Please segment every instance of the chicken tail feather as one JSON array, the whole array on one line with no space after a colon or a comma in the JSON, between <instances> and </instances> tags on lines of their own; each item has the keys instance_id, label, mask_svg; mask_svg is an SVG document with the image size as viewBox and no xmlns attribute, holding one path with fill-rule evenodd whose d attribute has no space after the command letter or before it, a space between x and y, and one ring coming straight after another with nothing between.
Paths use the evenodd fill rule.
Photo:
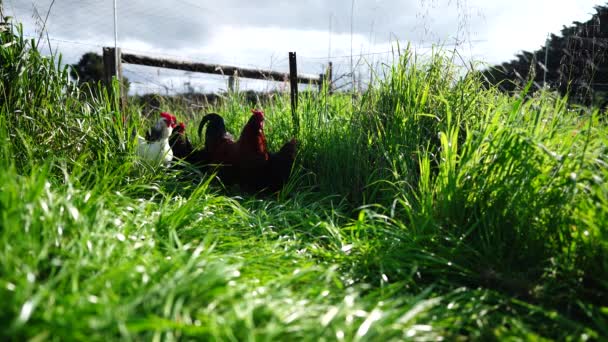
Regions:
<instances>
[{"instance_id":1,"label":"chicken tail feather","mask_svg":"<svg viewBox=\"0 0 608 342\"><path fill-rule=\"evenodd\" d=\"M209 123L205 136L206 140L212 137L220 137L224 135L226 131L224 120L219 114L215 113L210 113L205 115L201 121L198 128L198 134L200 139L202 139L202 132L205 124Z\"/></svg>"}]
</instances>

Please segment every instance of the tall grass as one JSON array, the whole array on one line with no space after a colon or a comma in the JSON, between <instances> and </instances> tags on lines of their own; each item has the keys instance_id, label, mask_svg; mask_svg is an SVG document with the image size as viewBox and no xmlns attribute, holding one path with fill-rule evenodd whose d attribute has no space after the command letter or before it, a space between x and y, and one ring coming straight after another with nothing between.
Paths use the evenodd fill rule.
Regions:
<instances>
[{"instance_id":1,"label":"tall grass","mask_svg":"<svg viewBox=\"0 0 608 342\"><path fill-rule=\"evenodd\" d=\"M272 151L295 134L301 145L292 182L278 197L255 198L219 188L211 176L178 169L145 169L134 156L133 130L143 131L147 121L139 115L143 107L133 103L123 113L104 88L76 89L58 58L42 56L15 26L5 25L0 33L1 70L0 150L0 335L10 339L93 340L123 339L308 340L600 339L607 336L607 257L608 187L607 132L604 114L588 108L571 109L567 101L548 92L510 96L485 87L474 71L464 74L453 65L447 53L437 50L430 58L420 59L406 49L366 93L360 95L303 93L298 110L300 129L295 133L286 94L255 104L267 112L266 133ZM233 135L248 120L250 105L238 94L231 94L226 100L205 110L222 113ZM159 105L188 123L188 133L197 145L202 143L194 134L202 111L168 101Z\"/></svg>"}]
</instances>

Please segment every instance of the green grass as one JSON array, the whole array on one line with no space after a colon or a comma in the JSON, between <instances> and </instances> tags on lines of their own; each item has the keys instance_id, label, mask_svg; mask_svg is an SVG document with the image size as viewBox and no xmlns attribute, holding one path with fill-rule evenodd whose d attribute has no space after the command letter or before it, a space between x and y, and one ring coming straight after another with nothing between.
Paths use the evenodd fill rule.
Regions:
<instances>
[{"instance_id":1,"label":"green grass","mask_svg":"<svg viewBox=\"0 0 608 342\"><path fill-rule=\"evenodd\" d=\"M143 167L135 157L131 130L143 131L147 123L139 114L142 107L134 102L123 114L104 89L80 90L68 81L68 72L55 57L42 57L14 26L3 26L0 36L0 187L0 337L16 340L167 340L190 339L221 340L509 340L571 340L602 339L608 337L608 185L608 131L605 114L589 108L571 108L566 100L548 92L528 96L525 89L513 97L484 87L475 72L464 76L452 65L448 54L439 51L424 61L405 50L372 88L362 95L302 93L298 110L299 132L295 133L287 95L279 95L258 105L267 113L266 131L272 151L296 134L300 144L296 170L288 187L277 196L257 198L219 187L210 176L190 170L154 170ZM231 94L223 103L206 110L220 112L235 135L249 117L249 106L240 94ZM194 133L203 111L167 100L160 106L188 122L188 134L200 145Z\"/></svg>"}]
</instances>

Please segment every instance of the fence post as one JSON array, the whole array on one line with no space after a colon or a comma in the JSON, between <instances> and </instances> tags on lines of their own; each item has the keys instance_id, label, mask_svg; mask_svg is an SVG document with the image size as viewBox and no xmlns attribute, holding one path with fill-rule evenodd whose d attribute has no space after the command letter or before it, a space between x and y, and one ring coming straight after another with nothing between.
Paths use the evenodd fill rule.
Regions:
<instances>
[{"instance_id":1,"label":"fence post","mask_svg":"<svg viewBox=\"0 0 608 342\"><path fill-rule=\"evenodd\" d=\"M318 90L320 93L323 89L323 87L325 79L325 75L322 73L320 74L319 75Z\"/></svg>"},{"instance_id":2,"label":"fence post","mask_svg":"<svg viewBox=\"0 0 608 342\"><path fill-rule=\"evenodd\" d=\"M330 61L327 68L325 78L326 76L326 81L328 85L328 91L331 96L333 93L333 63Z\"/></svg>"},{"instance_id":3,"label":"fence post","mask_svg":"<svg viewBox=\"0 0 608 342\"><path fill-rule=\"evenodd\" d=\"M124 109L126 105L126 94L123 88L124 88L123 80L122 75L121 56L121 52L120 48L115 49L111 47L103 47L103 55L104 73L105 77L104 81L110 96L113 96L112 81L115 76L119 82L119 96L120 104L121 108Z\"/></svg>"},{"instance_id":4,"label":"fence post","mask_svg":"<svg viewBox=\"0 0 608 342\"><path fill-rule=\"evenodd\" d=\"M229 90L230 92L239 91L239 87L238 70L235 69L232 75L230 76L229 77L228 82Z\"/></svg>"},{"instance_id":5,"label":"fence post","mask_svg":"<svg viewBox=\"0 0 608 342\"><path fill-rule=\"evenodd\" d=\"M297 69L296 52L289 52L289 58L290 80L291 106L292 110L292 118L296 134L299 132L299 119L297 115L298 95L298 80Z\"/></svg>"},{"instance_id":6,"label":"fence post","mask_svg":"<svg viewBox=\"0 0 608 342\"><path fill-rule=\"evenodd\" d=\"M374 74L374 69L372 65L370 65L370 78L368 86L368 89L372 87L373 86Z\"/></svg>"},{"instance_id":7,"label":"fence post","mask_svg":"<svg viewBox=\"0 0 608 342\"><path fill-rule=\"evenodd\" d=\"M233 75L230 75L228 79L228 89L230 93L234 92L234 87L235 79Z\"/></svg>"}]
</instances>

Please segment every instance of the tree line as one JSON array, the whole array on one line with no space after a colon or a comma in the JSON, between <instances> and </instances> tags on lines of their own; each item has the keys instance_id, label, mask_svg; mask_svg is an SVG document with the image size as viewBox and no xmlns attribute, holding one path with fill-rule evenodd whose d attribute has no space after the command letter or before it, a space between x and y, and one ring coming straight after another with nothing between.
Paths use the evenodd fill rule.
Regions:
<instances>
[{"instance_id":1,"label":"tree line","mask_svg":"<svg viewBox=\"0 0 608 342\"><path fill-rule=\"evenodd\" d=\"M564 26L559 35L551 34L544 47L532 52L524 51L517 55L515 59L489 68L482 73L484 77L490 84L497 85L503 90L512 92L531 82L532 91L546 87L556 90L562 95L568 95L572 102L588 105L595 104L602 104L608 91L608 60L606 56L608 49L608 6L595 6L595 12L591 19L583 23L576 21L569 27Z\"/></svg>"}]
</instances>

